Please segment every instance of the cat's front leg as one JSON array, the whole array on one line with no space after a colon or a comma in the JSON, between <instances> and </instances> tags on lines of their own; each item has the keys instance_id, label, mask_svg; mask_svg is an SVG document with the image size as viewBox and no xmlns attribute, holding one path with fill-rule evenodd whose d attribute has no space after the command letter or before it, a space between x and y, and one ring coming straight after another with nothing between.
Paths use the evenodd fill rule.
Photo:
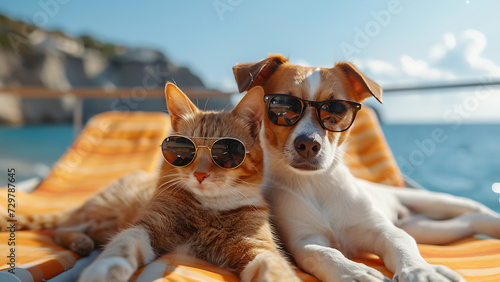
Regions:
<instances>
[{"instance_id":1,"label":"cat's front leg","mask_svg":"<svg viewBox=\"0 0 500 282\"><path fill-rule=\"evenodd\" d=\"M127 281L139 267L152 261L155 257L147 231L139 225L125 230L115 236L93 263L92 263L84 270L80 276L79 281L84 282Z\"/></svg>"},{"instance_id":2,"label":"cat's front leg","mask_svg":"<svg viewBox=\"0 0 500 282\"><path fill-rule=\"evenodd\" d=\"M251 281L267 282L282 281L286 281L297 282L302 281L297 275L288 261L277 251L265 251L257 255L244 269L241 273L240 277L242 282Z\"/></svg>"}]
</instances>

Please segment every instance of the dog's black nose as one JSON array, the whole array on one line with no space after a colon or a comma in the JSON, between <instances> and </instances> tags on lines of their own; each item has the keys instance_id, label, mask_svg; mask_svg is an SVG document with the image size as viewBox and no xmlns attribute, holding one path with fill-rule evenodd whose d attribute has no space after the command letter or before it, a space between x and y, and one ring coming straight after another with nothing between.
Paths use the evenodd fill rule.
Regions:
<instances>
[{"instance_id":1,"label":"dog's black nose","mask_svg":"<svg viewBox=\"0 0 500 282\"><path fill-rule=\"evenodd\" d=\"M294 143L296 151L303 157L306 159L310 159L315 157L319 152L321 149L321 144L312 137L305 135L301 135L296 138Z\"/></svg>"}]
</instances>

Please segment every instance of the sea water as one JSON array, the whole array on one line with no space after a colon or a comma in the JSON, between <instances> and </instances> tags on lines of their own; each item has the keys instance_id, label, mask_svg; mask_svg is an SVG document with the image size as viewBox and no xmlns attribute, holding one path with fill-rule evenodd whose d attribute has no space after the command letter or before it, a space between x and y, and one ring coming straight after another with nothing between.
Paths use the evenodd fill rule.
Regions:
<instances>
[{"instance_id":1,"label":"sea water","mask_svg":"<svg viewBox=\"0 0 500 282\"><path fill-rule=\"evenodd\" d=\"M481 124L445 125L428 124L422 125L386 125L382 127L389 145L400 168L403 173L417 182L428 190L443 192L466 197L476 200L499 212L500 212L500 194L493 192L492 187L494 183L500 183L500 124Z\"/></svg>"}]
</instances>

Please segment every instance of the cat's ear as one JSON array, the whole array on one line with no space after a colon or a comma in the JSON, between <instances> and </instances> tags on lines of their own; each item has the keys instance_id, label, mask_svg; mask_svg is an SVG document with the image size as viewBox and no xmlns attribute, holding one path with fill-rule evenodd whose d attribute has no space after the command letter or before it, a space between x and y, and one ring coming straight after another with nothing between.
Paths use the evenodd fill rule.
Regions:
<instances>
[{"instance_id":1,"label":"cat's ear","mask_svg":"<svg viewBox=\"0 0 500 282\"><path fill-rule=\"evenodd\" d=\"M257 136L260 130L261 124L265 109L264 96L264 92L263 87L257 86L249 90L243 98L233 110L232 114L247 121L251 126L251 133L253 137Z\"/></svg>"},{"instance_id":2,"label":"cat's ear","mask_svg":"<svg viewBox=\"0 0 500 282\"><path fill-rule=\"evenodd\" d=\"M171 119L171 123L174 130L176 130L177 123L187 116L199 112L199 110L181 90L177 86L172 83L168 82L165 87L165 94L168 111Z\"/></svg>"}]
</instances>

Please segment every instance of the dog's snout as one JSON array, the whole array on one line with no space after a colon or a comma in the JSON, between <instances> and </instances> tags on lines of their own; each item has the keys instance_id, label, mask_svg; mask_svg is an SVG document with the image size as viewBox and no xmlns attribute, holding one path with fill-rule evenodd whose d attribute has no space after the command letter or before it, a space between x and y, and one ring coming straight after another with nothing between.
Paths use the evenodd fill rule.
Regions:
<instances>
[{"instance_id":1,"label":"dog's snout","mask_svg":"<svg viewBox=\"0 0 500 282\"><path fill-rule=\"evenodd\" d=\"M312 137L310 136L305 135L301 135L296 138L294 143L296 151L298 152L300 156L304 157L305 159L309 159L313 158L318 154L321 149L321 144Z\"/></svg>"}]
</instances>

